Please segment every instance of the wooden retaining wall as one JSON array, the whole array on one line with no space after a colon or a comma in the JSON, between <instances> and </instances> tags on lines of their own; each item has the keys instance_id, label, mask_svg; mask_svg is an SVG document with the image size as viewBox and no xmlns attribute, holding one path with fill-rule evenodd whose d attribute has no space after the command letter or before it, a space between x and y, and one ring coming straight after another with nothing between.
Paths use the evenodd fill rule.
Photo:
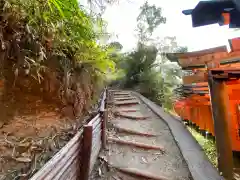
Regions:
<instances>
[{"instance_id":1,"label":"wooden retaining wall","mask_svg":"<svg viewBox=\"0 0 240 180\"><path fill-rule=\"evenodd\" d=\"M87 180L96 162L99 153L105 140L105 126L107 117L105 112L106 94L106 89L103 94L100 102L99 111L97 115L93 119L89 120L87 124L83 126L71 140L56 154L29 180L76 180L80 179L83 180Z\"/></svg>"}]
</instances>

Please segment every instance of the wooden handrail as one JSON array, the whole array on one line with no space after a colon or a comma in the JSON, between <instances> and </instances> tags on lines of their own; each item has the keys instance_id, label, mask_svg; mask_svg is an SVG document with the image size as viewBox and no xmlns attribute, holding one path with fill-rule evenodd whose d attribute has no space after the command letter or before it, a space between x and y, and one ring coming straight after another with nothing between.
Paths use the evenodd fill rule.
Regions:
<instances>
[{"instance_id":1,"label":"wooden handrail","mask_svg":"<svg viewBox=\"0 0 240 180\"><path fill-rule=\"evenodd\" d=\"M101 148L106 146L106 132L105 127L106 129L107 116L106 105L107 89L105 88L102 95L100 101L97 115L89 120L83 122L88 124L83 126L69 142L56 154L35 174L33 176L30 180L54 180L77 179L87 179L96 161Z\"/></svg>"}]
</instances>

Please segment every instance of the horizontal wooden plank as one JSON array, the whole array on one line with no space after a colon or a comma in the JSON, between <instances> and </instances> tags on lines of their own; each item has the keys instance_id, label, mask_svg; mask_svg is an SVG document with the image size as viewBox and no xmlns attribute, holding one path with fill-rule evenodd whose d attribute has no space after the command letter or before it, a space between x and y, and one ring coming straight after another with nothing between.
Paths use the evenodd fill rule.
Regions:
<instances>
[{"instance_id":1,"label":"horizontal wooden plank","mask_svg":"<svg viewBox=\"0 0 240 180\"><path fill-rule=\"evenodd\" d=\"M44 180L55 180L75 179L79 179L78 174L80 171L81 157L79 157L80 154L82 142L83 130L81 130L55 155L29 180ZM101 126L102 120L99 112L88 124L89 125L93 127L93 145L92 152L93 150L92 162L94 162L101 148ZM102 109L106 108L105 107L106 91L105 91L102 97L101 102Z\"/></svg>"},{"instance_id":2,"label":"horizontal wooden plank","mask_svg":"<svg viewBox=\"0 0 240 180\"><path fill-rule=\"evenodd\" d=\"M201 82L203 83L198 83L188 84L184 85L184 89L186 86L186 88L199 87L208 87L208 82Z\"/></svg>"},{"instance_id":3,"label":"horizontal wooden plank","mask_svg":"<svg viewBox=\"0 0 240 180\"><path fill-rule=\"evenodd\" d=\"M77 147L78 146L80 141L82 138L83 130L79 131L63 148L52 158L30 179L31 180L37 180L44 179L44 177L48 175L48 174L52 172L52 170L56 168L56 166L62 159L64 156L65 158L69 151L73 146Z\"/></svg>"},{"instance_id":4,"label":"horizontal wooden plank","mask_svg":"<svg viewBox=\"0 0 240 180\"><path fill-rule=\"evenodd\" d=\"M102 119L100 116L98 119L97 119L93 122L92 123L93 130L100 125L98 124L101 124L102 120Z\"/></svg>"},{"instance_id":5,"label":"horizontal wooden plank","mask_svg":"<svg viewBox=\"0 0 240 180\"><path fill-rule=\"evenodd\" d=\"M92 132L93 130L91 125L85 125L84 128L84 133L83 131L84 136L83 141L83 152L82 158L83 158L81 166L81 179L84 180L88 180L90 172L89 170L90 168L91 151L92 147Z\"/></svg>"},{"instance_id":6,"label":"horizontal wooden plank","mask_svg":"<svg viewBox=\"0 0 240 180\"><path fill-rule=\"evenodd\" d=\"M205 65L214 61L215 62L219 62L221 64L230 64L238 61L240 57L240 53L238 50L237 52L225 53L209 54L204 56L198 57L187 58L183 59L179 59L179 61L180 65L184 68L185 67L189 67L200 66Z\"/></svg>"},{"instance_id":7,"label":"horizontal wooden plank","mask_svg":"<svg viewBox=\"0 0 240 180\"><path fill-rule=\"evenodd\" d=\"M191 57L181 58L179 60L180 65L183 67L193 66L204 65L214 60L214 61L218 61L219 62L223 61L223 59L227 59L229 56L230 55L226 52L219 52L215 53L211 53L200 56Z\"/></svg>"},{"instance_id":8,"label":"horizontal wooden plank","mask_svg":"<svg viewBox=\"0 0 240 180\"><path fill-rule=\"evenodd\" d=\"M100 137L101 137L102 130L101 130L97 132L96 132L92 138L92 144L94 144L99 138Z\"/></svg>"},{"instance_id":9,"label":"horizontal wooden plank","mask_svg":"<svg viewBox=\"0 0 240 180\"><path fill-rule=\"evenodd\" d=\"M44 177L46 180L50 180L55 179L53 178L57 176L57 175L62 173L62 169L64 169L68 162L72 160L72 158L78 156L80 152L81 148L80 148L79 144L76 144L73 148L69 149L68 153L66 153L64 157L56 164L55 165L51 172L46 176Z\"/></svg>"},{"instance_id":10,"label":"horizontal wooden plank","mask_svg":"<svg viewBox=\"0 0 240 180\"><path fill-rule=\"evenodd\" d=\"M69 160L68 158L68 160L64 162L64 166L62 166L62 167L55 176L51 177L46 177L45 180L59 180L63 179L61 178L68 169L70 168L70 169L74 167L76 164L73 163L74 161L78 159L79 154L80 150L77 150L79 151L75 151L77 152L71 156Z\"/></svg>"},{"instance_id":11,"label":"horizontal wooden plank","mask_svg":"<svg viewBox=\"0 0 240 180\"><path fill-rule=\"evenodd\" d=\"M101 141L99 141L96 143L95 144L94 148L92 148L91 161L92 159L96 153L98 153L101 148L101 143L102 145Z\"/></svg>"},{"instance_id":12,"label":"horizontal wooden plank","mask_svg":"<svg viewBox=\"0 0 240 180\"><path fill-rule=\"evenodd\" d=\"M183 76L182 80L183 78L183 84L190 84L194 83L207 82L207 78L204 73L204 72L201 73L188 76Z\"/></svg>"},{"instance_id":13,"label":"horizontal wooden plank","mask_svg":"<svg viewBox=\"0 0 240 180\"><path fill-rule=\"evenodd\" d=\"M97 160L101 147L101 140L100 142L99 140L100 144L99 142L98 146L96 146L96 148L92 153L90 161L90 173L91 173Z\"/></svg>"},{"instance_id":14,"label":"horizontal wooden plank","mask_svg":"<svg viewBox=\"0 0 240 180\"><path fill-rule=\"evenodd\" d=\"M66 180L79 180L80 179L77 175L77 178L73 172L72 175ZM77 174L80 170L78 169L76 170Z\"/></svg>"},{"instance_id":15,"label":"horizontal wooden plank","mask_svg":"<svg viewBox=\"0 0 240 180\"><path fill-rule=\"evenodd\" d=\"M95 133L99 132L102 128L102 123L100 123L94 128L92 134L93 132L93 137Z\"/></svg>"},{"instance_id":16,"label":"horizontal wooden plank","mask_svg":"<svg viewBox=\"0 0 240 180\"><path fill-rule=\"evenodd\" d=\"M86 125L93 125L94 122L100 118L100 113L99 113Z\"/></svg>"},{"instance_id":17,"label":"horizontal wooden plank","mask_svg":"<svg viewBox=\"0 0 240 180\"><path fill-rule=\"evenodd\" d=\"M80 163L81 165L80 161L82 161L78 158L75 158L75 159L65 172L63 176L62 175L61 180L71 179L71 178L75 177L76 179L77 180L77 177L81 174L79 173L80 171Z\"/></svg>"},{"instance_id":18,"label":"horizontal wooden plank","mask_svg":"<svg viewBox=\"0 0 240 180\"><path fill-rule=\"evenodd\" d=\"M106 89L103 94L103 95L100 106L100 110L102 113L105 109L105 105L106 95Z\"/></svg>"},{"instance_id":19,"label":"horizontal wooden plank","mask_svg":"<svg viewBox=\"0 0 240 180\"><path fill-rule=\"evenodd\" d=\"M100 141L101 143L101 132L103 131L100 131L99 134L96 135L92 140L92 150L96 149L95 148L99 143Z\"/></svg>"}]
</instances>

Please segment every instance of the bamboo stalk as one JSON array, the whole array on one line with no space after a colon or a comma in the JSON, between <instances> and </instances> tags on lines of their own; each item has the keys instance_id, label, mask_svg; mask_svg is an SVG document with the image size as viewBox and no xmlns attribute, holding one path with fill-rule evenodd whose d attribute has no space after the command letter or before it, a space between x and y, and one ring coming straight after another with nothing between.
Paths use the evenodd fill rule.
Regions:
<instances>
[{"instance_id":1,"label":"bamboo stalk","mask_svg":"<svg viewBox=\"0 0 240 180\"><path fill-rule=\"evenodd\" d=\"M108 137L108 141L109 141L125 145L128 145L137 147L147 149L159 150L163 152L164 152L163 147L150 145L136 142L134 142L123 140L116 138Z\"/></svg>"},{"instance_id":2,"label":"bamboo stalk","mask_svg":"<svg viewBox=\"0 0 240 180\"><path fill-rule=\"evenodd\" d=\"M118 129L120 131L125 132L131 134L139 135L141 136L154 137L158 135L146 133L133 130L121 127L115 125L114 127Z\"/></svg>"}]
</instances>

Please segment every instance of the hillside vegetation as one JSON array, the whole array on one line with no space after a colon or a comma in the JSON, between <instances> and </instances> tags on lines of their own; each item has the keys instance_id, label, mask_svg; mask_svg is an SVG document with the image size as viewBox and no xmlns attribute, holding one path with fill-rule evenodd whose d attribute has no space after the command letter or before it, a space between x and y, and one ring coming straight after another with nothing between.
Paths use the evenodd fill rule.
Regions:
<instances>
[{"instance_id":1,"label":"hillside vegetation","mask_svg":"<svg viewBox=\"0 0 240 180\"><path fill-rule=\"evenodd\" d=\"M0 7L0 92L0 164L0 179L28 179L39 169L62 147L63 147L82 125L82 120L90 116L91 112L96 110L96 106L94 106L99 98L100 93L108 81L107 76L115 70L114 56L111 55L115 50L111 45L98 43L100 39L107 38L106 24L99 14L89 13L80 5L77 0L0 0Z\"/></svg>"},{"instance_id":2,"label":"hillside vegetation","mask_svg":"<svg viewBox=\"0 0 240 180\"><path fill-rule=\"evenodd\" d=\"M166 57L165 54L169 52L182 52L187 51L187 48L185 47L178 46L177 42L176 37L168 37L160 38L153 35L156 29L157 28L161 28L162 25L166 23L167 19L162 13L161 7L157 7L146 2L141 6L139 15L136 20L137 22L136 33L137 31L138 42L134 50L123 54L119 54L116 68L120 69L118 76L115 82L113 82L112 86L118 85L124 88L134 89L152 100L165 108L165 109L170 110L172 109L172 103L175 97L173 91L181 82L182 71L179 66L175 63L170 62Z\"/></svg>"},{"instance_id":3,"label":"hillside vegetation","mask_svg":"<svg viewBox=\"0 0 240 180\"><path fill-rule=\"evenodd\" d=\"M114 64L110 57L110 48L106 45L101 45L96 42L105 33L104 22L99 16L90 16L84 10L79 8L78 0L6 0L1 2L1 23L0 27L1 39L1 59L1 75L5 82L4 86L5 92L10 92L12 88L17 87L37 94L53 100L66 106L71 105L75 116L79 116L85 108L88 108L90 100L92 100L95 93L103 87L103 83L106 79L105 73L114 70Z\"/></svg>"}]
</instances>

